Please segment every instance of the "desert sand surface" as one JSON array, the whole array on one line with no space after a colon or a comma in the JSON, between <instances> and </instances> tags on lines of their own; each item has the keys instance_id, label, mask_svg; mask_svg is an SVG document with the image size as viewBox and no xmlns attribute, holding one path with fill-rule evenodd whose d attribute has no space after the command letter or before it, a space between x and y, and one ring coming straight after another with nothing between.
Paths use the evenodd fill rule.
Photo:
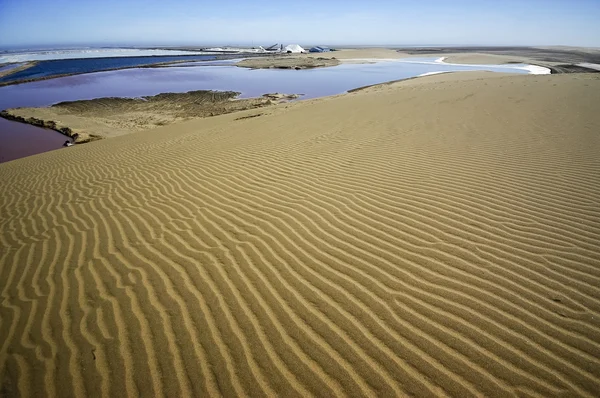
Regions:
<instances>
[{"instance_id":1,"label":"desert sand surface","mask_svg":"<svg viewBox=\"0 0 600 398\"><path fill-rule=\"evenodd\" d=\"M596 396L600 390L600 80L598 75L505 76L486 73L436 75L367 89L350 94L195 120L54 151L0 164L0 392L6 396L377 396L529 396Z\"/></svg>"},{"instance_id":2,"label":"desert sand surface","mask_svg":"<svg viewBox=\"0 0 600 398\"><path fill-rule=\"evenodd\" d=\"M198 90L184 93L165 93L137 98L122 98L114 97L64 102L47 107L28 107L8 109L0 112L0 116L9 119L53 129L69 136L77 134L76 143L83 143L91 140L114 137L137 131L146 130L179 122L251 109L264 107L296 98L298 95L273 93L256 98L240 99L236 98L240 92Z\"/></svg>"}]
</instances>

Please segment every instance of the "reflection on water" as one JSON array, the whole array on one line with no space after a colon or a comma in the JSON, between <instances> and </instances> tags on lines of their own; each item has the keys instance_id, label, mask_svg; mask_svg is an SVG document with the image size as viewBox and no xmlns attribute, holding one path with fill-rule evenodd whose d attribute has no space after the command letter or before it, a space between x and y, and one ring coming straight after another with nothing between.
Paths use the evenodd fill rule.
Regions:
<instances>
[{"instance_id":1,"label":"reflection on water","mask_svg":"<svg viewBox=\"0 0 600 398\"><path fill-rule=\"evenodd\" d=\"M228 90L242 92L241 97L252 97L275 92L290 94L303 94L303 99L339 94L353 88L418 76L422 74L441 71L455 71L484 70L501 72L528 73L521 65L500 66L486 65L479 66L459 65L446 65L433 62L434 59L423 58L406 61L390 61L367 64L343 64L335 67L304 70L259 69L252 70L220 63L211 67L201 66L173 67L153 69L129 69L72 76L11 86L0 87L0 109L19 107L46 106L59 102L104 97L134 97L152 95L168 92L185 92L195 90ZM15 126L0 123L0 142L6 155L12 149ZM40 137L47 135L48 131L29 126ZM31 136L30 143L38 139Z\"/></svg>"}]
</instances>

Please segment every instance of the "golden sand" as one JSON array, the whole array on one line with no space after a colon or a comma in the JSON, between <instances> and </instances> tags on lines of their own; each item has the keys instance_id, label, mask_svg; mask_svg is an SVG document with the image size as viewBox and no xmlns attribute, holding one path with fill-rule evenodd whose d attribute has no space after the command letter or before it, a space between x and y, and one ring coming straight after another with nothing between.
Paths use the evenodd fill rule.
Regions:
<instances>
[{"instance_id":1,"label":"golden sand","mask_svg":"<svg viewBox=\"0 0 600 398\"><path fill-rule=\"evenodd\" d=\"M259 117L240 119L258 112L246 111L144 131L0 164L0 394L31 396L444 396L596 396L600 388L600 79L592 75L505 76L477 73L430 76L335 97L275 106Z\"/></svg>"}]
</instances>

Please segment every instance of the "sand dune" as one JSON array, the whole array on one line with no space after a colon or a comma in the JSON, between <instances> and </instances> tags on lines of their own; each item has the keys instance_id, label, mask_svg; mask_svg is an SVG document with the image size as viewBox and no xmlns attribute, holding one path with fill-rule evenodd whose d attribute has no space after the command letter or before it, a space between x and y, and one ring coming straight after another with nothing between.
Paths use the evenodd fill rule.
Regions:
<instances>
[{"instance_id":1,"label":"sand dune","mask_svg":"<svg viewBox=\"0 0 600 398\"><path fill-rule=\"evenodd\" d=\"M45 396L500 396L596 396L600 385L600 79L591 75L505 76L477 73L430 76L336 97L260 109L267 114L249 119L257 110L192 121L33 156L0 165L0 295L0 371L2 395Z\"/></svg>"}]
</instances>

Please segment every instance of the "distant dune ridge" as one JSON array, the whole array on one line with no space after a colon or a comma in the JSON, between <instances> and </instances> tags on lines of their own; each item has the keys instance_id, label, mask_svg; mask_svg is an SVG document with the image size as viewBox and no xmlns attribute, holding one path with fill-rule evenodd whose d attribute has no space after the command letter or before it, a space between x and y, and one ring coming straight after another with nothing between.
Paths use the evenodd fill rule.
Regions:
<instances>
[{"instance_id":1,"label":"distant dune ridge","mask_svg":"<svg viewBox=\"0 0 600 398\"><path fill-rule=\"evenodd\" d=\"M217 116L126 135L0 164L0 395L7 396L379 396L597 396L600 386L600 84L598 75L513 76L487 73L441 74L372 88L351 94Z\"/></svg>"}]
</instances>

